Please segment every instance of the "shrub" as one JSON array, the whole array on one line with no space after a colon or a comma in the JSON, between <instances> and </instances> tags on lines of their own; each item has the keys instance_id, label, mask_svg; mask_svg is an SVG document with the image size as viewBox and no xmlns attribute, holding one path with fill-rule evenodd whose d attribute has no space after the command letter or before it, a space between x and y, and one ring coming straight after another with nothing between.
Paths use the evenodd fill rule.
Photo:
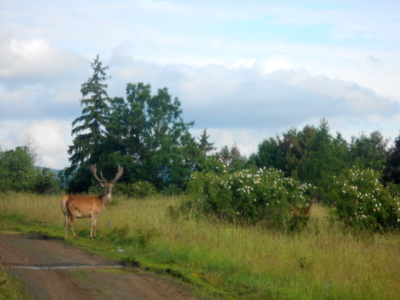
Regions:
<instances>
[{"instance_id":1,"label":"shrub","mask_svg":"<svg viewBox=\"0 0 400 300\"><path fill-rule=\"evenodd\" d=\"M33 177L32 182L32 191L35 193L41 194L52 193L52 194L59 193L61 190L60 186L60 182L57 177L57 174L53 171L49 170L51 169L45 168L41 169L37 168L36 173Z\"/></svg>"},{"instance_id":2,"label":"shrub","mask_svg":"<svg viewBox=\"0 0 400 300\"><path fill-rule=\"evenodd\" d=\"M171 184L167 186L160 192L164 195L174 196L181 195L182 191L178 186L174 184Z\"/></svg>"},{"instance_id":3,"label":"shrub","mask_svg":"<svg viewBox=\"0 0 400 300\"><path fill-rule=\"evenodd\" d=\"M335 210L335 214L337 218L345 223L345 225L359 229L366 229L376 231L385 231L399 228L400 222L400 198L394 193L392 194L390 190L382 185L379 180L381 174L371 169L363 169L353 168L344 172L333 184L331 196L334 200Z\"/></svg>"},{"instance_id":4,"label":"shrub","mask_svg":"<svg viewBox=\"0 0 400 300\"><path fill-rule=\"evenodd\" d=\"M278 229L282 230L290 228L291 214L290 208L295 204L308 204L310 193L313 187L307 184L300 184L298 181L291 178L285 178L282 172L271 168L267 169L239 171L230 174L226 172L218 176L214 172L204 173L194 173L191 178L188 185L188 193L190 197L189 206L202 213L207 215L212 214L219 218L230 222L234 222L250 224L255 224L259 223L268 228Z\"/></svg>"},{"instance_id":5,"label":"shrub","mask_svg":"<svg viewBox=\"0 0 400 300\"><path fill-rule=\"evenodd\" d=\"M113 190L115 195L125 195L129 197L133 197L137 198L146 197L152 195L156 193L156 189L153 184L143 181L136 181L138 182L128 184L118 183L116 183L114 188Z\"/></svg>"},{"instance_id":6,"label":"shrub","mask_svg":"<svg viewBox=\"0 0 400 300\"><path fill-rule=\"evenodd\" d=\"M394 197L400 198L400 184L396 184L392 182L388 182L387 185L389 191L393 198Z\"/></svg>"}]
</instances>

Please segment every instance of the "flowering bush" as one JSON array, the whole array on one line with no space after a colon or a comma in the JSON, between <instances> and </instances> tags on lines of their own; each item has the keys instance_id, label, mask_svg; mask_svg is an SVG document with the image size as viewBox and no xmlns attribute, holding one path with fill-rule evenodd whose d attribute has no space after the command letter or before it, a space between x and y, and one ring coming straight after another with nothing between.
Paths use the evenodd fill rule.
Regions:
<instances>
[{"instance_id":1,"label":"flowering bush","mask_svg":"<svg viewBox=\"0 0 400 300\"><path fill-rule=\"evenodd\" d=\"M192 207L204 214L212 214L227 221L253 224L260 223L268 228L281 229L286 229L290 227L291 213L290 207L296 204L306 205L310 202L309 195L313 187L307 184L301 184L297 181L291 178L285 178L282 172L271 168L267 169L239 171L234 173L223 172L220 176L212 172L193 173L188 185L188 192L190 196L190 202Z\"/></svg>"},{"instance_id":2,"label":"flowering bush","mask_svg":"<svg viewBox=\"0 0 400 300\"><path fill-rule=\"evenodd\" d=\"M399 228L400 224L400 197L390 193L390 189L385 187L379 182L380 174L372 169L361 169L353 168L344 172L340 177L336 179L332 187L332 195L335 205L335 213L338 219L342 220L347 225L361 229L368 229L376 231L384 231Z\"/></svg>"}]
</instances>

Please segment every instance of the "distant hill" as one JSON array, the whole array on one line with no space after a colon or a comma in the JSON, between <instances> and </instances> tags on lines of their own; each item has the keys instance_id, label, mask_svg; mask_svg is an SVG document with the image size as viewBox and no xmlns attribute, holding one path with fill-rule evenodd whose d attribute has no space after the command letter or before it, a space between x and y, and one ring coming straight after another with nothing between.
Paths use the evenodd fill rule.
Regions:
<instances>
[{"instance_id":1,"label":"distant hill","mask_svg":"<svg viewBox=\"0 0 400 300\"><path fill-rule=\"evenodd\" d=\"M36 166L34 167L40 170L46 169L49 170L49 171L54 173L57 174L63 170L49 168L38 166Z\"/></svg>"}]
</instances>

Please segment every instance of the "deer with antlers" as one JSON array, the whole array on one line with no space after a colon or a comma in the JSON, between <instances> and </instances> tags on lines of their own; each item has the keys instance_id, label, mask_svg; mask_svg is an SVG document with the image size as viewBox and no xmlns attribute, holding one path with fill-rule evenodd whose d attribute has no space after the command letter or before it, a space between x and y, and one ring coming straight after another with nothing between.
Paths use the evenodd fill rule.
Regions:
<instances>
[{"instance_id":1,"label":"deer with antlers","mask_svg":"<svg viewBox=\"0 0 400 300\"><path fill-rule=\"evenodd\" d=\"M61 200L60 205L65 217L65 239L67 239L68 227L69 226L75 239L77 237L73 228L73 223L76 218L91 218L91 227L90 238L96 238L96 219L104 210L106 206L111 200L111 195L113 184L123 175L123 167L119 166L115 177L111 182L107 182L100 171L100 179L97 174L96 165L92 165L90 169L94 177L104 189L102 195L98 196L88 196L66 195Z\"/></svg>"}]
</instances>

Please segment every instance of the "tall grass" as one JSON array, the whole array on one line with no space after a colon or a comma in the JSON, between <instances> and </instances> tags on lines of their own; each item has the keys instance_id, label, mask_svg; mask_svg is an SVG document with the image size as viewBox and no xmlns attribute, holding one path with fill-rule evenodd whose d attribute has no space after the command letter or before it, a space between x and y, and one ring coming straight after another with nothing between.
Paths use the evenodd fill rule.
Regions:
<instances>
[{"instance_id":1,"label":"tall grass","mask_svg":"<svg viewBox=\"0 0 400 300\"><path fill-rule=\"evenodd\" d=\"M256 227L245 227L177 214L175 210L168 208L178 206L181 199L157 195L140 200L136 200L117 197L98 220L99 239L108 235L119 235L128 242L120 246L130 255L137 255L154 262L177 266L193 279L213 286L221 292L222 297L230 296L251 299L397 299L400 285L400 236L396 234L372 234L360 235L343 231L339 224L332 224L328 221L326 209L318 205L314 207L307 229L301 233L289 235L266 231ZM17 194L0 194L0 215L19 216L26 222L38 221L44 226L57 227L62 237L63 216L59 206L60 197ZM89 239L90 220L76 220L75 227L77 231L84 230L85 236L80 238Z\"/></svg>"}]
</instances>

